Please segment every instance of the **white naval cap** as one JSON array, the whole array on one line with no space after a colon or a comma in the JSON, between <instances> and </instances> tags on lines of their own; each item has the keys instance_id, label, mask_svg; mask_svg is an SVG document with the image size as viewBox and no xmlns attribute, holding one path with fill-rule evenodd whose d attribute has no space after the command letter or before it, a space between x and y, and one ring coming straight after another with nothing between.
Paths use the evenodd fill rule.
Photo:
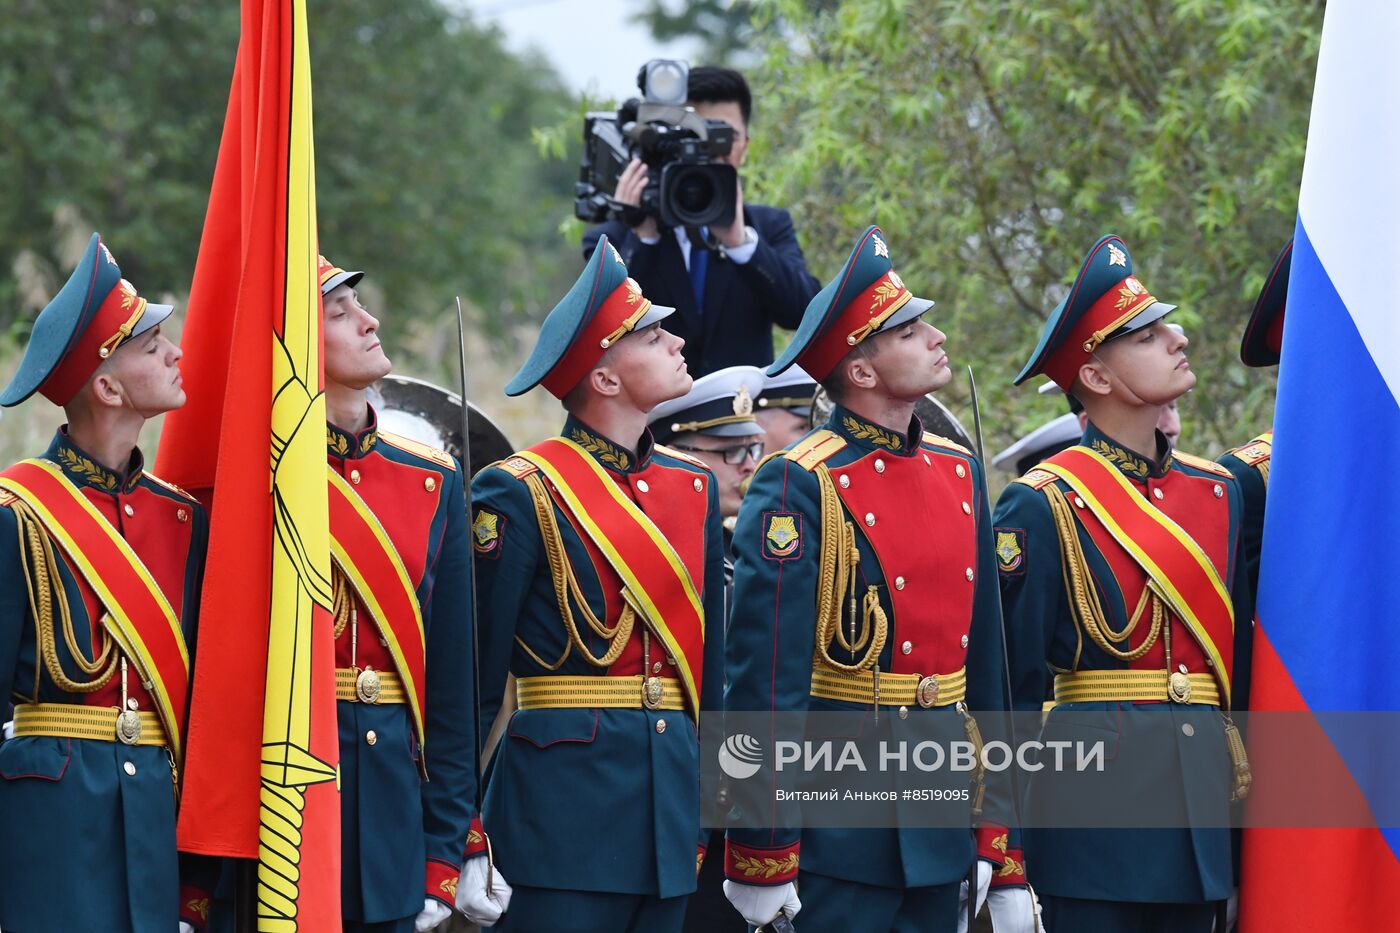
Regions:
<instances>
[{"instance_id":1,"label":"white naval cap","mask_svg":"<svg viewBox=\"0 0 1400 933\"><path fill-rule=\"evenodd\" d=\"M1063 414L1023 436L1010 446L993 457L993 464L996 468L1019 475L1045 458L1077 442L1083 433L1076 415L1072 412ZM1057 392L1058 387L1051 384Z\"/></svg>"},{"instance_id":2,"label":"white naval cap","mask_svg":"<svg viewBox=\"0 0 1400 933\"><path fill-rule=\"evenodd\" d=\"M664 402L651 411L649 421L654 435L659 442L666 443L679 434L697 432L720 437L758 436L765 433L754 418L754 400L764 390L765 378L762 370L753 366L734 366L713 372L695 380L690 391L684 396Z\"/></svg>"}]
</instances>

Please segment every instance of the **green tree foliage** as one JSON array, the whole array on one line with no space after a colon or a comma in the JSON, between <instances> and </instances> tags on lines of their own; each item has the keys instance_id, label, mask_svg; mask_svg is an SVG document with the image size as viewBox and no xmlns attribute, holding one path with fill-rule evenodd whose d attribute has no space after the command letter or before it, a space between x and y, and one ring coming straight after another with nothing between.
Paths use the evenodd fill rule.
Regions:
<instances>
[{"instance_id":1,"label":"green tree foliage","mask_svg":"<svg viewBox=\"0 0 1400 933\"><path fill-rule=\"evenodd\" d=\"M849 0L822 8L799 0L759 0L756 16L767 55L752 76L763 118L749 163L755 199L793 207L812 267L820 277L833 274L862 226L876 221L888 232L899 271L916 291L939 301L930 319L948 332L951 359L977 367L990 452L1064 409L1062 403L1010 385L1088 248L1103 232L1123 235L1142 279L1157 296L1179 305L1199 386L1182 405L1186 449L1210 451L1244 440L1270 423L1273 375L1243 369L1236 356L1244 320L1274 255L1292 231L1323 9L1315 0L1041 0ZM949 390L955 405L966 403L965 379Z\"/></svg>"},{"instance_id":2,"label":"green tree foliage","mask_svg":"<svg viewBox=\"0 0 1400 933\"><path fill-rule=\"evenodd\" d=\"M700 41L702 48L695 64L734 65L747 63L755 39L752 18L752 4L747 0L641 0L641 6L636 19L645 25L656 39L663 42L692 38Z\"/></svg>"},{"instance_id":3,"label":"green tree foliage","mask_svg":"<svg viewBox=\"0 0 1400 933\"><path fill-rule=\"evenodd\" d=\"M320 234L326 252L340 264L368 270L382 309L414 316L444 316L455 293L482 310L478 320L488 328L513 315L542 315L578 267L577 253L555 233L558 201L572 189L571 167L535 159L530 129L575 106L547 65L508 53L498 32L445 10L433 0L327 0L310 4ZM91 228L103 231L130 278L151 293L187 291L197 252L238 40L237 1L107 0L57 5L39 0L0 0L0 172L6 180L6 196L0 199L0 327L22 335L29 318L67 275L75 237L84 245Z\"/></svg>"}]
</instances>

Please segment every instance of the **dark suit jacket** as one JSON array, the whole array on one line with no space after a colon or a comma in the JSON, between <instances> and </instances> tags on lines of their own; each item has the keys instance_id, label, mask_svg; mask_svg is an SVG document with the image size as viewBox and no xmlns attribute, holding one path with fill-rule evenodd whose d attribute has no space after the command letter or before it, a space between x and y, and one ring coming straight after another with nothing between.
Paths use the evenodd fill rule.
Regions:
<instances>
[{"instance_id":1,"label":"dark suit jacket","mask_svg":"<svg viewBox=\"0 0 1400 933\"><path fill-rule=\"evenodd\" d=\"M772 325L794 330L821 283L809 273L787 210L759 205L745 205L745 221L758 232L759 241L750 262L743 264L727 261L714 252L707 270L704 313L698 308L681 249L672 230L663 228L659 244L645 245L626 227L615 220L588 230L583 239L584 257L590 257L601 235L605 233L626 262L630 275L640 284L646 297L659 305L676 307L677 313L665 321L664 328L687 341L684 351L691 375L697 377L722 368L742 364L766 366L774 360Z\"/></svg>"}]
</instances>

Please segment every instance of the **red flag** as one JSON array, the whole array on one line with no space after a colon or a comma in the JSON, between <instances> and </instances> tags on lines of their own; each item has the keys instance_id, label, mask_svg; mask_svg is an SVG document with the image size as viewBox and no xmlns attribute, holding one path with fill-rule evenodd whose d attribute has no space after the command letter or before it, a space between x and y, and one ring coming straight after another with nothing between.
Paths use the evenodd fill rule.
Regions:
<instances>
[{"instance_id":1,"label":"red flag","mask_svg":"<svg viewBox=\"0 0 1400 933\"><path fill-rule=\"evenodd\" d=\"M315 186L305 0L242 0L240 47L182 341L188 405L167 417L158 454L157 473L198 493L212 508L179 827L180 847L188 852L259 859L259 929L295 930L298 916L315 917L318 930L340 927L338 756L331 619L319 290L316 281Z\"/></svg>"}]
</instances>

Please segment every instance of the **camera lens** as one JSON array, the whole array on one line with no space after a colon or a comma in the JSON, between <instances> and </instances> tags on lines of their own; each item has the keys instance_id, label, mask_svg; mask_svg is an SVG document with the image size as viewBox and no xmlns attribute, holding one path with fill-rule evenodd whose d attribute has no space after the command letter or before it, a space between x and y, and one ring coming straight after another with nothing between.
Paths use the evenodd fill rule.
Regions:
<instances>
[{"instance_id":1,"label":"camera lens","mask_svg":"<svg viewBox=\"0 0 1400 933\"><path fill-rule=\"evenodd\" d=\"M700 171L689 171L676 180L674 191L674 202L677 212L689 217L693 217L707 213L716 195L713 178L707 173Z\"/></svg>"}]
</instances>

